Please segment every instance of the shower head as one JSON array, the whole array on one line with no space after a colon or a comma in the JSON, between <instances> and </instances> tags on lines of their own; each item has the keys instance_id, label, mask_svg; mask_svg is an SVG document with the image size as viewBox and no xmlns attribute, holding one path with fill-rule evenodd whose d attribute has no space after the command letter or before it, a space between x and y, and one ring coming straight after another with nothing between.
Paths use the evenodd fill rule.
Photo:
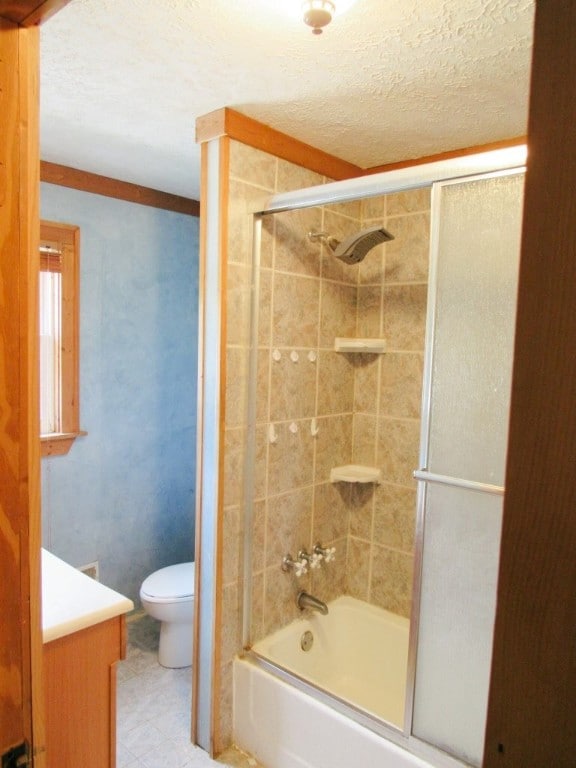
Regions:
<instances>
[{"instance_id":1,"label":"shower head","mask_svg":"<svg viewBox=\"0 0 576 768\"><path fill-rule=\"evenodd\" d=\"M341 242L325 233L309 232L308 235L309 239L313 241L320 240L324 242L332 253L335 256L347 264L352 265L356 264L362 261L370 250L380 244L394 239L394 236L381 226L377 225L362 230Z\"/></svg>"}]
</instances>

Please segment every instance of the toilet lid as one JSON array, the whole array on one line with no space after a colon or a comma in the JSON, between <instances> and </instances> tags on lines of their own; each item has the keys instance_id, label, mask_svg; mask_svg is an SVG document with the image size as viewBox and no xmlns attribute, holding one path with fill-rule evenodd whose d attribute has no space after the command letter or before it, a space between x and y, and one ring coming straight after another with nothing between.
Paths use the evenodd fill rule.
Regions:
<instances>
[{"instance_id":1,"label":"toilet lid","mask_svg":"<svg viewBox=\"0 0 576 768\"><path fill-rule=\"evenodd\" d=\"M158 570L146 578L142 584L141 588L141 592L153 598L158 598L162 599L194 597L194 562L187 562L166 567Z\"/></svg>"}]
</instances>

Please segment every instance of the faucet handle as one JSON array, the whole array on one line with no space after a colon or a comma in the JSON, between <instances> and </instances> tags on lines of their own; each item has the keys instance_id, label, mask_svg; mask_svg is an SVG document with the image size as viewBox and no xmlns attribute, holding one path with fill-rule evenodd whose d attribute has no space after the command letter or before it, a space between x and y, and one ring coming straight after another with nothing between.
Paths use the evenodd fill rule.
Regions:
<instances>
[{"instance_id":1,"label":"faucet handle","mask_svg":"<svg viewBox=\"0 0 576 768\"><path fill-rule=\"evenodd\" d=\"M316 569L320 568L322 563L323 555L316 553L312 553L310 557L310 568L312 569Z\"/></svg>"},{"instance_id":2,"label":"faucet handle","mask_svg":"<svg viewBox=\"0 0 576 768\"><path fill-rule=\"evenodd\" d=\"M281 568L285 572L293 571L295 576L299 578L307 573L308 569L308 565L307 561L299 556L295 561L289 553L283 557Z\"/></svg>"},{"instance_id":3,"label":"faucet handle","mask_svg":"<svg viewBox=\"0 0 576 768\"><path fill-rule=\"evenodd\" d=\"M294 572L296 577L299 578L307 573L308 569L308 563L303 559L296 561L294 567Z\"/></svg>"},{"instance_id":4,"label":"faucet handle","mask_svg":"<svg viewBox=\"0 0 576 768\"><path fill-rule=\"evenodd\" d=\"M325 551L324 558L326 563L332 562L335 558L335 554L336 550L335 547L330 547L332 548L327 548Z\"/></svg>"},{"instance_id":5,"label":"faucet handle","mask_svg":"<svg viewBox=\"0 0 576 768\"><path fill-rule=\"evenodd\" d=\"M307 563L310 569L316 569L320 568L323 555L315 552L309 553L304 549L303 549L298 552L297 559Z\"/></svg>"},{"instance_id":6,"label":"faucet handle","mask_svg":"<svg viewBox=\"0 0 576 768\"><path fill-rule=\"evenodd\" d=\"M320 558L324 558L326 563L332 562L335 558L336 547L324 548L319 542L314 546L313 553Z\"/></svg>"}]
</instances>

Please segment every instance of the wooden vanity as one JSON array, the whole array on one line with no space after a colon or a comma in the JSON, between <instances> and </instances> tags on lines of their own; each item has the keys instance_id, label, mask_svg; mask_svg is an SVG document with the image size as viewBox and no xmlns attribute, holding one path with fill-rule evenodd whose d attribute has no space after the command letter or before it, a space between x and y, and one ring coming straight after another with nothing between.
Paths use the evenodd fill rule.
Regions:
<instances>
[{"instance_id":1,"label":"wooden vanity","mask_svg":"<svg viewBox=\"0 0 576 768\"><path fill-rule=\"evenodd\" d=\"M48 768L114 768L116 747L116 662L125 657L126 647L125 614L133 609L132 601L88 577L50 553L42 550L43 629L44 651L44 683L46 702L46 743Z\"/></svg>"}]
</instances>

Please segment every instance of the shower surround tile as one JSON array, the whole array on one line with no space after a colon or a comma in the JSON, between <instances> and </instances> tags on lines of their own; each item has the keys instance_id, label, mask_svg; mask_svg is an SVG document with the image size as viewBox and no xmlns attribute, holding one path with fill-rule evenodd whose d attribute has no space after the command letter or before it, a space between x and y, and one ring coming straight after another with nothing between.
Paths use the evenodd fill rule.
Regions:
<instances>
[{"instance_id":1,"label":"shower surround tile","mask_svg":"<svg viewBox=\"0 0 576 768\"><path fill-rule=\"evenodd\" d=\"M320 331L320 347L333 349L335 337L355 337L356 331L357 288L354 286L322 280Z\"/></svg>"},{"instance_id":2,"label":"shower surround tile","mask_svg":"<svg viewBox=\"0 0 576 768\"><path fill-rule=\"evenodd\" d=\"M289 352L285 349L279 361L273 360L271 364L271 379L270 420L275 421L311 418L315 415L317 380L317 366L307 358L307 349L295 348ZM297 360L291 359L297 355Z\"/></svg>"},{"instance_id":3,"label":"shower surround tile","mask_svg":"<svg viewBox=\"0 0 576 768\"><path fill-rule=\"evenodd\" d=\"M385 285L383 297L383 336L387 339L389 351L423 351L426 321L427 291L427 284L417 284L413 285Z\"/></svg>"},{"instance_id":4,"label":"shower surround tile","mask_svg":"<svg viewBox=\"0 0 576 768\"><path fill-rule=\"evenodd\" d=\"M423 188L404 192L393 193L386 196L386 214L389 216L401 216L405 214L417 212L427 212L430 208L430 200L431 188Z\"/></svg>"},{"instance_id":5,"label":"shower surround tile","mask_svg":"<svg viewBox=\"0 0 576 768\"><path fill-rule=\"evenodd\" d=\"M274 266L275 270L316 277L320 277L321 263L321 245L319 241L312 241L308 236L308 232L320 232L322 228L322 212L320 208L312 208L281 213L275 215L275 239Z\"/></svg>"},{"instance_id":6,"label":"shower surround tile","mask_svg":"<svg viewBox=\"0 0 576 768\"><path fill-rule=\"evenodd\" d=\"M423 368L423 353L391 353L384 355L381 362L380 395L380 406L382 415L400 418L419 418L421 407Z\"/></svg>"},{"instance_id":7,"label":"shower surround tile","mask_svg":"<svg viewBox=\"0 0 576 768\"><path fill-rule=\"evenodd\" d=\"M379 422L377 453L377 462L382 471L382 480L409 487L415 485L413 478L413 471L417 468L418 462L420 439L420 424L418 420L404 420L381 418Z\"/></svg>"},{"instance_id":8,"label":"shower surround tile","mask_svg":"<svg viewBox=\"0 0 576 768\"><path fill-rule=\"evenodd\" d=\"M230 177L264 189L269 195L276 190L277 159L268 153L253 148L239 142L233 141L230 145L229 170Z\"/></svg>"},{"instance_id":9,"label":"shower surround tile","mask_svg":"<svg viewBox=\"0 0 576 768\"><path fill-rule=\"evenodd\" d=\"M320 283L318 279L295 276L276 272L274 279L273 314L273 326L272 331L273 345L283 347L316 347L318 342L318 304L320 289Z\"/></svg>"},{"instance_id":10,"label":"shower surround tile","mask_svg":"<svg viewBox=\"0 0 576 768\"><path fill-rule=\"evenodd\" d=\"M356 330L355 335L359 337L377 338L381 336L382 312L382 286L369 286L359 286L357 297L357 313Z\"/></svg>"},{"instance_id":11,"label":"shower surround tile","mask_svg":"<svg viewBox=\"0 0 576 768\"><path fill-rule=\"evenodd\" d=\"M315 439L316 453L315 479L317 483L324 483L329 479L331 468L350 463L350 447L352 443L353 423L352 414L318 418L319 433Z\"/></svg>"},{"instance_id":12,"label":"shower surround tile","mask_svg":"<svg viewBox=\"0 0 576 768\"><path fill-rule=\"evenodd\" d=\"M416 495L415 489L384 483L376 489L374 501L374 518L373 539L375 543L411 554L414 546Z\"/></svg>"},{"instance_id":13,"label":"shower surround tile","mask_svg":"<svg viewBox=\"0 0 576 768\"><path fill-rule=\"evenodd\" d=\"M264 607L264 635L268 635L283 626L300 617L300 612L296 600L300 590L310 590L310 576L307 575L298 579L292 572L284 573L278 565L265 570ZM293 551L292 555L297 556Z\"/></svg>"},{"instance_id":14,"label":"shower surround tile","mask_svg":"<svg viewBox=\"0 0 576 768\"><path fill-rule=\"evenodd\" d=\"M347 594L360 600L369 601L370 573L370 562L371 544L364 540L360 540L350 536L348 538L346 568Z\"/></svg>"},{"instance_id":15,"label":"shower surround tile","mask_svg":"<svg viewBox=\"0 0 576 768\"><path fill-rule=\"evenodd\" d=\"M382 547L374 544L372 548L371 580L370 591L370 602L392 612L405 617L410 617L412 586L413 562L412 555Z\"/></svg>"},{"instance_id":16,"label":"shower surround tile","mask_svg":"<svg viewBox=\"0 0 576 768\"><path fill-rule=\"evenodd\" d=\"M228 228L228 260L231 262L249 264L251 260L252 242L252 222L249 214L261 208L265 203L268 193L247 184L232 180L230 184L230 222Z\"/></svg>"},{"instance_id":17,"label":"shower surround tile","mask_svg":"<svg viewBox=\"0 0 576 768\"><path fill-rule=\"evenodd\" d=\"M378 389L382 361L380 355L360 354L352 354L347 357L350 357L353 363L354 369L354 414L368 414L376 416L379 408Z\"/></svg>"},{"instance_id":18,"label":"shower surround tile","mask_svg":"<svg viewBox=\"0 0 576 768\"><path fill-rule=\"evenodd\" d=\"M313 543L319 542L323 545L334 540L345 539L348 533L350 513L350 501L351 489L349 484L324 482L316 485L314 491L313 526Z\"/></svg>"},{"instance_id":19,"label":"shower surround tile","mask_svg":"<svg viewBox=\"0 0 576 768\"><path fill-rule=\"evenodd\" d=\"M358 539L362 539L368 542L372 541L372 530L374 510L374 498L376 490L372 484L354 484L351 489L350 500L350 510L349 531L350 535Z\"/></svg>"},{"instance_id":20,"label":"shower surround tile","mask_svg":"<svg viewBox=\"0 0 576 768\"><path fill-rule=\"evenodd\" d=\"M268 493L273 496L298 488L311 485L313 481L313 466L314 445L305 422L296 423L297 431L292 433L289 422L275 424L275 429L277 436L277 442L268 446Z\"/></svg>"},{"instance_id":21,"label":"shower surround tile","mask_svg":"<svg viewBox=\"0 0 576 768\"><path fill-rule=\"evenodd\" d=\"M318 375L318 388L317 411L319 416L352 412L354 405L354 379L355 373L353 365L348 355L336 354L332 351L320 350L317 357Z\"/></svg>"},{"instance_id":22,"label":"shower surround tile","mask_svg":"<svg viewBox=\"0 0 576 768\"><path fill-rule=\"evenodd\" d=\"M419 394L426 308L428 195L428 189L306 211L292 212L264 218L260 271L256 446L253 519L252 642L300 616L295 597L304 588L326 601L345 593L406 614L409 608L415 504L413 471L419 430ZM251 238L248 213L268 191L286 191L324 182L321 176L233 142L230 146L234 193L240 197L229 211L229 228L243 253L230 241L227 287L228 370L242 376L241 354L248 356ZM227 440L226 477L231 483L223 519L225 543L223 568L228 582L222 608L229 622L240 624L237 602L241 580L232 581L238 563L240 524L235 525L234 514L243 514L241 496L244 461L242 384L230 381L226 407L236 412L228 415ZM336 259L325 245L308 241L307 232L318 228L341 241L366 226L387 225L397 240L372 250L361 265L349 266ZM281 558L290 550L293 557L301 545L312 547L318 539L325 546L336 546L336 560L300 579L280 569ZM217 745L223 747L230 738L229 655L240 649L239 628L236 633L222 632L220 726ZM388 475L381 486L354 486L328 482L332 466L347 463L361 463L382 468ZM333 351L335 336L387 336L389 354L381 356L338 354ZM269 424L276 430L276 443L269 442ZM279 364L271 359L275 348L282 354ZM385 431L395 444L386 447L383 441ZM290 361L290 351L298 351L298 363ZM311 435L312 417L320 431Z\"/></svg>"},{"instance_id":23,"label":"shower surround tile","mask_svg":"<svg viewBox=\"0 0 576 768\"><path fill-rule=\"evenodd\" d=\"M248 314L250 310L250 300L251 270L249 266L238 264L228 264L226 324L227 342L229 346L246 346L248 342L248 327L238 320Z\"/></svg>"},{"instance_id":24,"label":"shower surround tile","mask_svg":"<svg viewBox=\"0 0 576 768\"><path fill-rule=\"evenodd\" d=\"M276 192L278 193L291 191L317 185L323 184L326 180L331 181L323 176L315 172L282 159L278 159L277 166Z\"/></svg>"},{"instance_id":25,"label":"shower surround tile","mask_svg":"<svg viewBox=\"0 0 576 768\"><path fill-rule=\"evenodd\" d=\"M361 213L363 222L367 224L369 220L374 220L383 219L385 215L387 199L391 197L391 195L386 196L380 196L363 199L361 202Z\"/></svg>"},{"instance_id":26,"label":"shower surround tile","mask_svg":"<svg viewBox=\"0 0 576 768\"><path fill-rule=\"evenodd\" d=\"M300 549L309 549L311 542L311 514L313 498L312 486L278 496L270 497L268 501L266 536L266 563L268 567L280 567L283 557L290 552L295 558Z\"/></svg>"},{"instance_id":27,"label":"shower surround tile","mask_svg":"<svg viewBox=\"0 0 576 768\"><path fill-rule=\"evenodd\" d=\"M428 268L430 217L428 212L387 219L387 229L394 234L395 239L386 243L386 266L385 274L387 283L399 283L423 281L427 280Z\"/></svg>"}]
</instances>

